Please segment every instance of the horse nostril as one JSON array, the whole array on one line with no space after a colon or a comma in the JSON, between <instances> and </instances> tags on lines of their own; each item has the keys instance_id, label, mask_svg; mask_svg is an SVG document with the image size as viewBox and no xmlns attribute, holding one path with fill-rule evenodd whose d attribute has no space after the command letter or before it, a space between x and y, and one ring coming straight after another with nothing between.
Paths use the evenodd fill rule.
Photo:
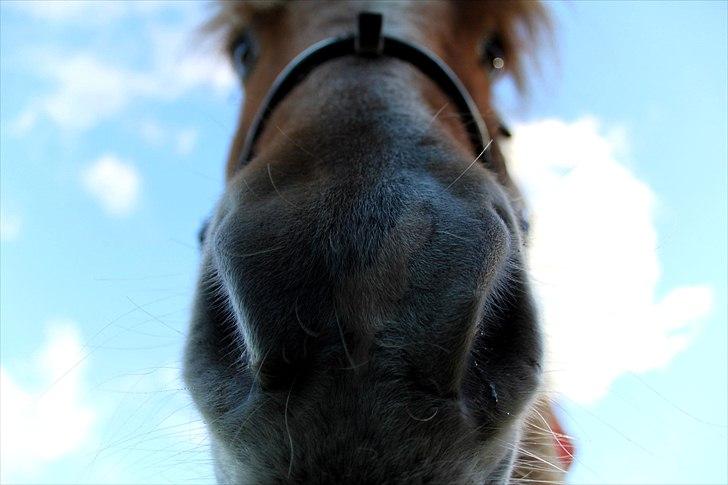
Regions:
<instances>
[{"instance_id":1,"label":"horse nostril","mask_svg":"<svg viewBox=\"0 0 728 485\"><path fill-rule=\"evenodd\" d=\"M492 207L493 210L508 229L509 235L515 235L519 232L520 228L517 224L515 218L512 213L508 210L500 203L495 203Z\"/></svg>"},{"instance_id":2,"label":"horse nostril","mask_svg":"<svg viewBox=\"0 0 728 485\"><path fill-rule=\"evenodd\" d=\"M282 358L273 358L267 359L250 365L250 370L253 377L253 382L259 386L262 392L276 392L286 390L289 388L295 377L302 370L299 361L296 368Z\"/></svg>"}]
</instances>

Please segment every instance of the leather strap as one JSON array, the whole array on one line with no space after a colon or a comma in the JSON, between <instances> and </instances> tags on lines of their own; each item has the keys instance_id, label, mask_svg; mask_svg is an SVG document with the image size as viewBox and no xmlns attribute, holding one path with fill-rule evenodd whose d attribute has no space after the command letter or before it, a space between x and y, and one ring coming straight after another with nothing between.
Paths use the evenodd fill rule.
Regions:
<instances>
[{"instance_id":1,"label":"leather strap","mask_svg":"<svg viewBox=\"0 0 728 485\"><path fill-rule=\"evenodd\" d=\"M382 15L378 13L361 12L358 18L358 29L356 35L325 39L309 47L292 60L278 76L264 99L247 135L239 160L239 167L245 166L254 156L256 143L262 134L268 119L280 102L317 67L331 60L351 55L369 58L390 57L409 63L433 81L452 101L468 134L476 156L481 157L485 164L489 163L489 155L485 152L490 140L484 121L474 101L456 75L445 63L432 53L409 42L382 34Z\"/></svg>"}]
</instances>

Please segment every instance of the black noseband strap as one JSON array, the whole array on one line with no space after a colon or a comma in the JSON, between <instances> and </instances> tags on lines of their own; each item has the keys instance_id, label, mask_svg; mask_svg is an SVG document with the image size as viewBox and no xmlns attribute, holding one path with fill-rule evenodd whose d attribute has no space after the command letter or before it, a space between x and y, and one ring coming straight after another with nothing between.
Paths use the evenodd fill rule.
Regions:
<instances>
[{"instance_id":1,"label":"black noseband strap","mask_svg":"<svg viewBox=\"0 0 728 485\"><path fill-rule=\"evenodd\" d=\"M240 156L240 167L246 164L253 158L256 143L264 130L267 119L280 102L316 67L331 60L350 55L355 55L368 58L385 57L395 58L411 64L434 82L453 102L473 146L476 156L480 156L487 163L489 157L485 152L490 140L485 124L477 106L452 70L442 61L433 54L408 42L382 34L382 15L377 13L360 13L358 19L358 31L356 35L339 38L329 38L312 45L291 61L276 79L263 102L253 121Z\"/></svg>"}]
</instances>

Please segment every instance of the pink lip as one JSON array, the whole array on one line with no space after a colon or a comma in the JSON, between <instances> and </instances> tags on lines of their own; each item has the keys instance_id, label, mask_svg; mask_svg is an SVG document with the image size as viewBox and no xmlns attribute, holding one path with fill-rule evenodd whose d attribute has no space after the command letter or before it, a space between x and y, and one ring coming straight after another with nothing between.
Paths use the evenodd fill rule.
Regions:
<instances>
[{"instance_id":1,"label":"pink lip","mask_svg":"<svg viewBox=\"0 0 728 485\"><path fill-rule=\"evenodd\" d=\"M575 447L571 437L564 433L563 429L556 415L552 410L549 423L552 432L557 456L564 467L567 471L571 466L574 460Z\"/></svg>"}]
</instances>

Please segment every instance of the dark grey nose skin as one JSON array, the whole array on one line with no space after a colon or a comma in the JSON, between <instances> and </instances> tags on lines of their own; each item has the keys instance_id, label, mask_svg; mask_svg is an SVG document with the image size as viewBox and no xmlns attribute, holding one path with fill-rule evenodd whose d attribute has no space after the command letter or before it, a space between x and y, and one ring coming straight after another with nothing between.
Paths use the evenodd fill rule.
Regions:
<instances>
[{"instance_id":1,"label":"dark grey nose skin","mask_svg":"<svg viewBox=\"0 0 728 485\"><path fill-rule=\"evenodd\" d=\"M520 230L509 194L499 183L499 176L473 160L469 146L457 146L431 125L432 112L419 108L399 64L342 60L321 67L299 87L303 105L272 118L269 126L278 126L285 136L272 132L262 138L258 155L231 179L206 233L198 294L185 359L186 381L211 433L217 467L225 483L500 483L508 478L524 412L541 383L541 338L528 284ZM345 68L358 76L338 81L337 71ZM307 123L305 113L316 113L316 124ZM316 89L326 80L329 97ZM301 123L286 123L288 114ZM384 75L391 86L380 86Z\"/></svg>"},{"instance_id":2,"label":"dark grey nose skin","mask_svg":"<svg viewBox=\"0 0 728 485\"><path fill-rule=\"evenodd\" d=\"M467 469L477 466L480 482L499 483L507 478L512 453L498 443L507 442L540 381L540 338L523 268L520 237L504 195L487 174L463 179L460 187L449 186L453 179L426 171L372 171L358 179L339 175L336 167L323 174L262 163L257 172L253 166L234 180L207 232L200 288L187 353L186 379L214 437L223 477L254 476L254 482L369 483L408 473L431 484L455 473L464 484L469 482ZM412 157L421 160L440 155L439 149Z\"/></svg>"}]
</instances>

